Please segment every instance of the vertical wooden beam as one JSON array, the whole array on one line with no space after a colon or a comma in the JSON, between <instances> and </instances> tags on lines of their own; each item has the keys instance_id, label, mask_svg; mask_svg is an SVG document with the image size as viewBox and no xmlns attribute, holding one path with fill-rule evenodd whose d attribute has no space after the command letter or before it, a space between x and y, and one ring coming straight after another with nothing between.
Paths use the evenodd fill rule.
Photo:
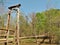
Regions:
<instances>
[{"instance_id":1,"label":"vertical wooden beam","mask_svg":"<svg viewBox=\"0 0 60 45\"><path fill-rule=\"evenodd\" d=\"M16 27L17 25L16 31L17 29L17 45L19 45L19 17L20 11L19 13L19 8L17 8L17 23Z\"/></svg>"},{"instance_id":2,"label":"vertical wooden beam","mask_svg":"<svg viewBox=\"0 0 60 45\"><path fill-rule=\"evenodd\" d=\"M14 35L14 45L17 45L17 23L16 25L16 29Z\"/></svg>"},{"instance_id":3,"label":"vertical wooden beam","mask_svg":"<svg viewBox=\"0 0 60 45\"><path fill-rule=\"evenodd\" d=\"M5 45L7 45L6 41L4 44ZM6 36L5 37L6 39Z\"/></svg>"},{"instance_id":4,"label":"vertical wooden beam","mask_svg":"<svg viewBox=\"0 0 60 45\"><path fill-rule=\"evenodd\" d=\"M7 26L6 27L7 33L6 31L7 35L6 38L7 42L5 42L5 45L8 45L9 33L9 29L10 17L11 9L8 14Z\"/></svg>"},{"instance_id":5,"label":"vertical wooden beam","mask_svg":"<svg viewBox=\"0 0 60 45\"><path fill-rule=\"evenodd\" d=\"M13 45L19 45L19 15L20 13L19 8L16 9L17 13L17 20L16 25L15 36L15 44Z\"/></svg>"}]
</instances>

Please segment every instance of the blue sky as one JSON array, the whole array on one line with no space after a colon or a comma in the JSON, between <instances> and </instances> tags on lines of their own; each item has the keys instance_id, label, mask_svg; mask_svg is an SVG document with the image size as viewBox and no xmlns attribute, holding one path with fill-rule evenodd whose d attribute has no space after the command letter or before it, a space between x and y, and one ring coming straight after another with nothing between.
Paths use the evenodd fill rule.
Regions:
<instances>
[{"instance_id":1,"label":"blue sky","mask_svg":"<svg viewBox=\"0 0 60 45\"><path fill-rule=\"evenodd\" d=\"M21 5L20 10L24 13L26 14L34 12L41 12L46 10L47 8L47 4L49 9L51 7L55 8L59 8L60 10L60 0L50 0L50 2L47 0L7 0L5 3L6 10L7 8L8 7L12 5L19 4L20 2Z\"/></svg>"}]
</instances>

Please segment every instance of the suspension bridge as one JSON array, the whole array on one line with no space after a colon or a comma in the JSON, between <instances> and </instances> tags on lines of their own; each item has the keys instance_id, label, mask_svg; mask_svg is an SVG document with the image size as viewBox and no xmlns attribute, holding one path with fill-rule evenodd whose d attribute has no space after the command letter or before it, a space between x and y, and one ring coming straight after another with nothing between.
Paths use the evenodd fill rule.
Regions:
<instances>
[{"instance_id":1,"label":"suspension bridge","mask_svg":"<svg viewBox=\"0 0 60 45\"><path fill-rule=\"evenodd\" d=\"M45 35L32 36L28 36L22 37L19 36L19 16L20 12L19 9L21 5L22 4L17 4L19 5L16 5L8 7L9 11L8 13L8 17L6 29L0 29L1 31L5 31L5 34L0 34L0 37L1 39L0 39L0 43L3 42L4 44L5 45L9 45L9 42L12 42L16 45L21 45L19 43L20 39L26 39L33 38L37 39L35 38L39 38L43 39L44 42L45 39L49 39L51 44L51 37L49 37ZM9 29L10 20L11 12L12 10L16 11L17 17L16 30ZM14 34L12 35L8 34L10 33L11 30ZM12 38L9 38L10 35ZM3 38L2 39L1 37L5 37Z\"/></svg>"},{"instance_id":2,"label":"suspension bridge","mask_svg":"<svg viewBox=\"0 0 60 45\"><path fill-rule=\"evenodd\" d=\"M21 5L21 4L17 4L18 5L11 6L7 8L10 10L8 11L8 19L7 19L7 25L6 25L6 28L2 28L2 29L0 29L0 31L4 31L4 33L3 34L0 34L0 43L4 43L4 45L9 45L9 43L14 43L14 45L20 45L20 41L21 39L31 39L32 37L33 39L44 39L41 41L41 43L39 42L40 44L39 45L40 45L41 43L44 43L44 41L45 39L48 39L51 45L51 39L53 38L51 36L46 36L46 35L24 36L24 37L20 37L19 35L21 34L19 32L20 29L19 29L19 15L20 15L20 10L19 9ZM11 16L11 13L13 10L16 11L16 14L17 14L17 23L16 23L16 30L15 29L12 30L12 29L9 29L9 25L10 25L10 16ZM12 34L9 34L10 32L13 32L13 35ZM48 6L47 7L48 8ZM10 37L12 37L10 38ZM38 42L38 41L37 42Z\"/></svg>"}]
</instances>

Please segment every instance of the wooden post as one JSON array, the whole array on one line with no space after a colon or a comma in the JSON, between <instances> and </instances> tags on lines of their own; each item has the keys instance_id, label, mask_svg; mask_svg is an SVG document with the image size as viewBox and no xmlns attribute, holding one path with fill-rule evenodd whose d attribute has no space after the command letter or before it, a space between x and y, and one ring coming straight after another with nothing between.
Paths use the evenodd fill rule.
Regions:
<instances>
[{"instance_id":1,"label":"wooden post","mask_svg":"<svg viewBox=\"0 0 60 45\"><path fill-rule=\"evenodd\" d=\"M17 11L17 20L16 25L15 36L15 44L13 45L19 45L19 12L20 14L19 9L18 7L16 11Z\"/></svg>"},{"instance_id":2,"label":"wooden post","mask_svg":"<svg viewBox=\"0 0 60 45\"><path fill-rule=\"evenodd\" d=\"M11 9L8 14L7 26L6 27L7 32L5 33L7 33L6 38L7 42L5 42L5 45L8 45L9 33L9 29L10 17Z\"/></svg>"},{"instance_id":3,"label":"wooden post","mask_svg":"<svg viewBox=\"0 0 60 45\"><path fill-rule=\"evenodd\" d=\"M17 17L16 28L14 35L15 35L14 40L14 45L19 45L19 13L20 15L19 7L15 8L12 9L14 10L18 13L16 13Z\"/></svg>"},{"instance_id":4,"label":"wooden post","mask_svg":"<svg viewBox=\"0 0 60 45\"><path fill-rule=\"evenodd\" d=\"M17 25L16 31L17 29L17 45L19 45L19 15L20 11L19 13L19 8L17 8L17 23L16 27Z\"/></svg>"}]
</instances>

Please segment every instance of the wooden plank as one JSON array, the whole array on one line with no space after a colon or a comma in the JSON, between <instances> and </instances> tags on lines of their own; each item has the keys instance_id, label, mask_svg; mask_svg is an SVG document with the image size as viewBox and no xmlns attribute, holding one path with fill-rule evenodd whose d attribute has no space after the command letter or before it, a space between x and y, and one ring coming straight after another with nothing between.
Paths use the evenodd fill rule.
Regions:
<instances>
[{"instance_id":1,"label":"wooden plank","mask_svg":"<svg viewBox=\"0 0 60 45\"><path fill-rule=\"evenodd\" d=\"M0 35L0 37L4 36L3 37L8 35L5 35L7 34L4 34ZM13 35L9 35L10 36L15 36Z\"/></svg>"},{"instance_id":2,"label":"wooden plank","mask_svg":"<svg viewBox=\"0 0 60 45\"><path fill-rule=\"evenodd\" d=\"M19 39L24 39L28 38L39 37L43 37L41 36L29 36L25 37L19 37ZM8 40L13 40L13 38L9 38ZM3 40L7 40L5 39L0 39L0 41Z\"/></svg>"},{"instance_id":3,"label":"wooden plank","mask_svg":"<svg viewBox=\"0 0 60 45\"><path fill-rule=\"evenodd\" d=\"M7 31L7 29L0 29L1 30ZM14 31L16 30L9 29L9 31Z\"/></svg>"},{"instance_id":4,"label":"wooden plank","mask_svg":"<svg viewBox=\"0 0 60 45\"><path fill-rule=\"evenodd\" d=\"M17 4L19 5L16 5L8 7L8 9L12 10L12 8L16 8L17 6L17 8L21 6L21 4Z\"/></svg>"},{"instance_id":5,"label":"wooden plank","mask_svg":"<svg viewBox=\"0 0 60 45\"><path fill-rule=\"evenodd\" d=\"M35 38L41 38L39 39L43 38L42 39L46 36L42 35L40 36L31 36L19 37L19 39L24 39ZM7 36L5 35L0 35L1 36ZM15 36L13 35L8 35L11 36ZM48 38L49 38L49 37L48 36Z\"/></svg>"},{"instance_id":6,"label":"wooden plank","mask_svg":"<svg viewBox=\"0 0 60 45\"><path fill-rule=\"evenodd\" d=\"M6 36L6 34L0 34L0 38L2 36Z\"/></svg>"},{"instance_id":7,"label":"wooden plank","mask_svg":"<svg viewBox=\"0 0 60 45\"><path fill-rule=\"evenodd\" d=\"M8 42L7 41L7 39L0 39L0 43ZM9 42L13 41L13 38L9 38L8 41Z\"/></svg>"},{"instance_id":8,"label":"wooden plank","mask_svg":"<svg viewBox=\"0 0 60 45\"><path fill-rule=\"evenodd\" d=\"M37 36L30 36L20 37L20 39L24 39L35 38L33 39L37 38L40 38L41 39L45 38L45 35L41 35ZM48 38L46 39L49 39L49 37L47 35Z\"/></svg>"},{"instance_id":9,"label":"wooden plank","mask_svg":"<svg viewBox=\"0 0 60 45\"><path fill-rule=\"evenodd\" d=\"M24 39L29 38L38 37L42 37L40 36L29 36L25 37L19 37L19 39ZM9 38L9 40L13 39L14 38ZM0 39L1 40L7 40L5 39Z\"/></svg>"},{"instance_id":10,"label":"wooden plank","mask_svg":"<svg viewBox=\"0 0 60 45\"><path fill-rule=\"evenodd\" d=\"M0 39L0 41L6 41L7 39ZM10 38L7 40L11 41L14 39L12 38Z\"/></svg>"}]
</instances>

